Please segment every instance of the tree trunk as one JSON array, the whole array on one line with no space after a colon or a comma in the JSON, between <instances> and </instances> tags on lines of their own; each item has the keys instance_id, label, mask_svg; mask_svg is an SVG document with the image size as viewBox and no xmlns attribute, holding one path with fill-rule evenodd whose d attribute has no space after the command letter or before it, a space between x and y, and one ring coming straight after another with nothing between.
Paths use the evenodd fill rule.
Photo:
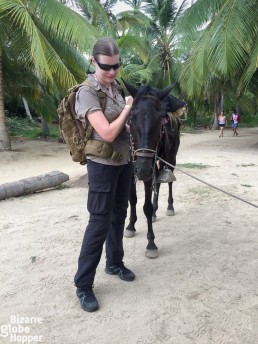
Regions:
<instances>
[{"instance_id":1,"label":"tree trunk","mask_svg":"<svg viewBox=\"0 0 258 344\"><path fill-rule=\"evenodd\" d=\"M49 136L49 130L48 123L43 119L45 118L41 117L41 126L43 134L44 139L45 138Z\"/></svg>"},{"instance_id":2,"label":"tree trunk","mask_svg":"<svg viewBox=\"0 0 258 344\"><path fill-rule=\"evenodd\" d=\"M26 113L28 117L31 121L31 122L35 122L34 121L31 114L27 101L23 96L22 99Z\"/></svg>"},{"instance_id":3,"label":"tree trunk","mask_svg":"<svg viewBox=\"0 0 258 344\"><path fill-rule=\"evenodd\" d=\"M213 124L212 129L217 129L218 127L218 116L220 115L221 109L221 94L217 94L215 97L214 112L214 120Z\"/></svg>"},{"instance_id":4,"label":"tree trunk","mask_svg":"<svg viewBox=\"0 0 258 344\"><path fill-rule=\"evenodd\" d=\"M53 171L46 174L28 178L22 179L18 181L4 184L0 185L0 201L11 197L15 197L32 193L57 186L69 180L69 176L59 171Z\"/></svg>"},{"instance_id":5,"label":"tree trunk","mask_svg":"<svg viewBox=\"0 0 258 344\"><path fill-rule=\"evenodd\" d=\"M0 50L0 151L3 150L11 150L11 142L10 138L6 125L6 118L4 108L4 99L3 80L2 60L1 47Z\"/></svg>"}]
</instances>

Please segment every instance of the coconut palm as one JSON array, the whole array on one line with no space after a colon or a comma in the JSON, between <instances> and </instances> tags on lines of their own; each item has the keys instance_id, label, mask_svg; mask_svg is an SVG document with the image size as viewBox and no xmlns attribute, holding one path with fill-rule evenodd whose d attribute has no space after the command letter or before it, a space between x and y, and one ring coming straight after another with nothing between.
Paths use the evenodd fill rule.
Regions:
<instances>
[{"instance_id":1,"label":"coconut palm","mask_svg":"<svg viewBox=\"0 0 258 344\"><path fill-rule=\"evenodd\" d=\"M175 65L178 58L177 43L178 38L177 25L178 19L186 8L187 0L182 1L182 5L177 8L175 0L145 0L144 12L152 19L152 39L153 53L158 57L160 65L161 75L158 85L160 87L164 87L172 83L175 79L174 71L175 71L174 65Z\"/></svg>"},{"instance_id":2,"label":"coconut palm","mask_svg":"<svg viewBox=\"0 0 258 344\"><path fill-rule=\"evenodd\" d=\"M140 49L130 49L126 55L125 60L129 62L123 70L123 76L132 82L139 82L142 84L150 83L162 88L172 83L175 79L175 71L178 61L178 52L176 48L177 40L177 35L176 24L178 18L185 8L187 1L182 1L182 5L177 9L175 0L149 0L145 1L135 0L127 0L126 3L131 6L133 10L120 13L117 17L120 25L123 29L124 40L127 41L129 36L131 37L131 47L139 45ZM136 15L141 26L139 27L135 21Z\"/></svg>"},{"instance_id":3,"label":"coconut palm","mask_svg":"<svg viewBox=\"0 0 258 344\"><path fill-rule=\"evenodd\" d=\"M7 75L5 75L5 63L11 64L16 60L22 61L40 81L50 92L54 92L58 88L66 89L76 82L76 77L82 74L79 66L83 66L82 52L91 50L92 46L98 35L97 30L86 20L81 15L64 5L61 1L55 0L44 1L36 0L26 0L22 1L8 0L0 0L0 24L1 28L0 43L0 150L11 149L11 145L6 128L6 121L3 102L4 95L3 86ZM98 0L84 0L91 3L99 6ZM12 80L15 90L15 80Z\"/></svg>"},{"instance_id":4,"label":"coconut palm","mask_svg":"<svg viewBox=\"0 0 258 344\"><path fill-rule=\"evenodd\" d=\"M235 0L197 0L189 9L184 12L181 21L181 30L190 36L194 30L199 33L197 38L188 43L189 54L184 65L183 71L181 75L181 83L184 90L187 95L192 98L209 93L214 84L215 79L217 84L220 80L220 88L235 90L236 95L241 96L247 88L250 83L257 79L258 53L258 12L257 1Z\"/></svg>"}]
</instances>

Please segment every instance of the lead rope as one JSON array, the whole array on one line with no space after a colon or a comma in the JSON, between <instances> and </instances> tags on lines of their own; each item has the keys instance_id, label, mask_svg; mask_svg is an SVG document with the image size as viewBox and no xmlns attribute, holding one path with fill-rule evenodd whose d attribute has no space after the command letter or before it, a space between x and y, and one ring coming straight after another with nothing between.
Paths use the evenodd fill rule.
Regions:
<instances>
[{"instance_id":1,"label":"lead rope","mask_svg":"<svg viewBox=\"0 0 258 344\"><path fill-rule=\"evenodd\" d=\"M181 172L198 181L221 192L226 194L241 201L250 205L256 208L258 208L258 205L255 204L245 200L237 196L223 190L213 185L198 178L184 171L169 163L161 158L157 156L156 157L157 159L164 162L164 163L173 168L176 169Z\"/></svg>"}]
</instances>

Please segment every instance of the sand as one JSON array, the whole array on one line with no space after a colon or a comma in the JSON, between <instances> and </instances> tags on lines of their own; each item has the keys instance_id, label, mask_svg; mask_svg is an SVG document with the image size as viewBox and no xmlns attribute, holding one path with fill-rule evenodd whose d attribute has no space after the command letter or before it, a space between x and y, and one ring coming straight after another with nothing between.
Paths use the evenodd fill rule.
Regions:
<instances>
[{"instance_id":1,"label":"sand","mask_svg":"<svg viewBox=\"0 0 258 344\"><path fill-rule=\"evenodd\" d=\"M77 261L88 216L86 208L87 190L86 168L71 161L66 145L53 142L17 140L12 143L13 152L0 152L0 184L19 180L57 170L68 174L71 179L60 187L29 195L0 201L1 261L0 269L1 273L0 308L1 344L13 342L59 344L89 343L94 344L150 344L154 343L181 344L258 344L258 208L212 188L178 171L174 172L177 180L174 184L174 197L175 217L166 217L167 186L162 184L157 219L154 228L159 254L157 259L151 260L145 257L147 225L142 209L144 196L142 183L138 181L138 216L136 237L124 240L125 255L124 262L136 275L135 281L129 283L104 273L105 253L103 255L97 271L94 290L100 305L99 311L92 313L85 312L80 308L73 283L73 278L77 268ZM186 172L258 206L258 128L244 129L239 127L239 137L233 137L230 129L225 130L225 137L219 139L217 131L201 131L197 134L182 134L177 162Z\"/></svg>"}]
</instances>

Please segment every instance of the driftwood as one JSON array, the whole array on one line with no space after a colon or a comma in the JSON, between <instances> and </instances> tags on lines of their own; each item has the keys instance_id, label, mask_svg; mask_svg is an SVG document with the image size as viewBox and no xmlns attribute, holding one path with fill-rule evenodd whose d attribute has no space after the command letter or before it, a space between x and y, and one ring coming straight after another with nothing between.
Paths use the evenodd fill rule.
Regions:
<instances>
[{"instance_id":1,"label":"driftwood","mask_svg":"<svg viewBox=\"0 0 258 344\"><path fill-rule=\"evenodd\" d=\"M22 179L18 181L4 184L0 185L0 201L11 197L15 197L32 193L57 186L69 180L69 176L59 171L53 171L46 174L28 178Z\"/></svg>"}]
</instances>

